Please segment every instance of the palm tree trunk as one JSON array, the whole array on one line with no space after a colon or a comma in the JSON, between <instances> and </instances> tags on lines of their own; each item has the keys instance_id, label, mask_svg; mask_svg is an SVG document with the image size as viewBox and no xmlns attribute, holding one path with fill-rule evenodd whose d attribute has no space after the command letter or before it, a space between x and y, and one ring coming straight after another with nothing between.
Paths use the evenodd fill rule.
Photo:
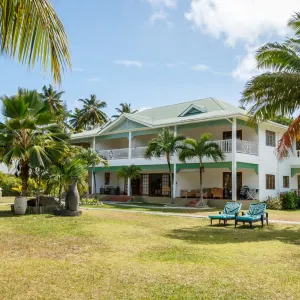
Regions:
<instances>
[{"instance_id":1,"label":"palm tree trunk","mask_svg":"<svg viewBox=\"0 0 300 300\"><path fill-rule=\"evenodd\" d=\"M29 171L29 166L28 162L24 161L21 161L21 170L20 175L22 183L22 196L26 196L28 187Z\"/></svg>"},{"instance_id":2,"label":"palm tree trunk","mask_svg":"<svg viewBox=\"0 0 300 300\"><path fill-rule=\"evenodd\" d=\"M196 204L199 205L203 206L203 170L202 161L200 161L200 167L199 169L200 173L199 171L200 177L200 201Z\"/></svg>"},{"instance_id":3,"label":"palm tree trunk","mask_svg":"<svg viewBox=\"0 0 300 300\"><path fill-rule=\"evenodd\" d=\"M94 197L96 194L96 178L94 170L94 167L92 171L93 172L94 182Z\"/></svg>"},{"instance_id":4,"label":"palm tree trunk","mask_svg":"<svg viewBox=\"0 0 300 300\"><path fill-rule=\"evenodd\" d=\"M168 166L170 178L170 196L172 199L171 204L174 204L175 202L175 198L174 196L176 195L173 195L173 176L171 168L170 159L170 157L168 153L166 157L167 159Z\"/></svg>"}]
</instances>

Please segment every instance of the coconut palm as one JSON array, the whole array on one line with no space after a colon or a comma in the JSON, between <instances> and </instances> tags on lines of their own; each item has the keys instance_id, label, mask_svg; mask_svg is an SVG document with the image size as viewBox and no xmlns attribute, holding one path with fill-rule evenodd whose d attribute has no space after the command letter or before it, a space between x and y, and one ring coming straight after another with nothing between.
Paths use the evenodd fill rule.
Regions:
<instances>
[{"instance_id":1,"label":"coconut palm","mask_svg":"<svg viewBox=\"0 0 300 300\"><path fill-rule=\"evenodd\" d=\"M281 43L268 43L258 49L256 56L258 68L268 68L270 71L252 78L246 85L243 93L242 104L251 105L249 113L252 117L252 122L261 121L269 119L273 119L277 115L291 116L296 111L300 108L300 17L300 13L297 13L289 20L288 25L294 32L294 36L287 38L285 42ZM287 156L292 149L294 139L300 135L300 114L295 119L289 126L287 130L279 141L277 148L277 153L280 159Z\"/></svg>"},{"instance_id":2,"label":"coconut palm","mask_svg":"<svg viewBox=\"0 0 300 300\"><path fill-rule=\"evenodd\" d=\"M61 81L62 72L71 66L68 42L66 34L63 25L57 15L49 0L0 0L0 54L14 58L30 67L34 66L37 61L41 62L42 68L46 71L49 65L54 81L60 83Z\"/></svg>"},{"instance_id":3,"label":"coconut palm","mask_svg":"<svg viewBox=\"0 0 300 300\"><path fill-rule=\"evenodd\" d=\"M80 116L79 123L80 125L85 127L85 129L91 129L98 125L102 125L107 122L107 117L105 113L101 110L107 106L106 102L98 100L95 94L91 94L90 98L83 99L79 99L79 101L83 103L83 107L80 111Z\"/></svg>"},{"instance_id":4,"label":"coconut palm","mask_svg":"<svg viewBox=\"0 0 300 300\"><path fill-rule=\"evenodd\" d=\"M50 83L48 88L45 84L42 89L44 91L40 94L42 99L47 103L51 112L57 112L63 110L64 110L64 104L62 100L61 101L61 97L64 93L64 91L57 92Z\"/></svg>"},{"instance_id":5,"label":"coconut palm","mask_svg":"<svg viewBox=\"0 0 300 300\"><path fill-rule=\"evenodd\" d=\"M93 149L89 148L85 149L86 148L81 148L79 153L78 156L81 160L85 162L86 165L92 168L92 172L94 179L94 193L96 193L96 176L95 178L96 173L94 172L94 168L99 165L101 165L105 167L108 167L109 166L108 162L95 151Z\"/></svg>"},{"instance_id":6,"label":"coconut palm","mask_svg":"<svg viewBox=\"0 0 300 300\"><path fill-rule=\"evenodd\" d=\"M225 158L224 154L218 144L210 140L212 134L206 133L201 136L199 140L196 140L191 138L187 138L183 143L181 152L179 154L179 160L183 162L187 160L197 158L199 161L199 172L200 176L199 178L200 196L200 200L197 204L203 204L203 188L202 184L203 180L203 174L204 170L203 161L204 158L212 159L215 162L223 161Z\"/></svg>"},{"instance_id":7,"label":"coconut palm","mask_svg":"<svg viewBox=\"0 0 300 300\"><path fill-rule=\"evenodd\" d=\"M75 132L80 132L84 130L84 128L81 120L82 118L81 112L80 109L76 108L75 108L74 112L71 112L69 122L71 126Z\"/></svg>"},{"instance_id":8,"label":"coconut palm","mask_svg":"<svg viewBox=\"0 0 300 300\"><path fill-rule=\"evenodd\" d=\"M140 178L141 174L140 175L141 169L141 168L132 164L134 165L126 166L122 166L118 172L117 170L117 178L119 179L123 178L124 180L128 179L133 180L131 179L136 179ZM130 197L132 194L132 188L130 183L129 192Z\"/></svg>"},{"instance_id":9,"label":"coconut palm","mask_svg":"<svg viewBox=\"0 0 300 300\"><path fill-rule=\"evenodd\" d=\"M35 90L31 91L19 89L17 96L9 97L5 96L1 98L3 105L3 113L6 119L5 123L0 123L0 160L9 166L15 165L19 172L22 183L22 195L26 195L28 185L28 181L31 168L45 168L57 160L67 147L66 143L69 139L69 135L63 132L62 127L56 123L55 116L49 112L44 102Z\"/></svg>"},{"instance_id":10,"label":"coconut palm","mask_svg":"<svg viewBox=\"0 0 300 300\"><path fill-rule=\"evenodd\" d=\"M181 142L186 138L182 135L176 135L174 131L167 127L162 130L158 135L149 142L147 147L145 151L145 158L150 159L153 157L160 157L164 155L167 161L170 179L171 195L172 198L175 198L175 195L173 195L173 175L171 167L171 156L177 153L181 146Z\"/></svg>"},{"instance_id":11,"label":"coconut palm","mask_svg":"<svg viewBox=\"0 0 300 300\"><path fill-rule=\"evenodd\" d=\"M114 115L111 117L116 118L117 118L122 114L124 113L133 114L137 112L137 110L132 111L131 104L125 103L120 103L120 108L115 108L118 114L119 115Z\"/></svg>"}]
</instances>

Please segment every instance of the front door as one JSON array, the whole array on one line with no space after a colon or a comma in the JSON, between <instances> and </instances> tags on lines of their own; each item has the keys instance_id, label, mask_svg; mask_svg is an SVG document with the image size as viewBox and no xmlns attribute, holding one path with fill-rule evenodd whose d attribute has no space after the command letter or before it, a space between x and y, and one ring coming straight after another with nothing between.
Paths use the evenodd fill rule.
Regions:
<instances>
[{"instance_id":1,"label":"front door","mask_svg":"<svg viewBox=\"0 0 300 300\"><path fill-rule=\"evenodd\" d=\"M232 189L232 173L230 172L223 172L223 180L224 198L227 199L231 199ZM240 191L242 187L242 172L237 172L237 197L240 193Z\"/></svg>"},{"instance_id":2,"label":"front door","mask_svg":"<svg viewBox=\"0 0 300 300\"><path fill-rule=\"evenodd\" d=\"M140 179L132 179L131 181L132 195L140 195Z\"/></svg>"}]
</instances>

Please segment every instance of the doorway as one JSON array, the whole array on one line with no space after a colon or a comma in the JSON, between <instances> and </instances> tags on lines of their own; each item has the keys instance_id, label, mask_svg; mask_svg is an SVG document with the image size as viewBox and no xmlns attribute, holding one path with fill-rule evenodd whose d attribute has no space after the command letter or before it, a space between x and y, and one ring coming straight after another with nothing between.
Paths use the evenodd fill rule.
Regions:
<instances>
[{"instance_id":1,"label":"doorway","mask_svg":"<svg viewBox=\"0 0 300 300\"><path fill-rule=\"evenodd\" d=\"M137 179L132 179L131 181L132 195L135 196L141 195L140 194L140 180L139 178Z\"/></svg>"},{"instance_id":2,"label":"doorway","mask_svg":"<svg viewBox=\"0 0 300 300\"><path fill-rule=\"evenodd\" d=\"M224 199L231 199L232 193L232 173L230 172L223 172L223 191ZM237 172L237 196L239 195L242 187L242 172Z\"/></svg>"},{"instance_id":3,"label":"doorway","mask_svg":"<svg viewBox=\"0 0 300 300\"><path fill-rule=\"evenodd\" d=\"M161 193L162 189L162 174L151 174L150 177L149 182L150 180L150 196L159 196L163 193Z\"/></svg>"},{"instance_id":4,"label":"doorway","mask_svg":"<svg viewBox=\"0 0 300 300\"><path fill-rule=\"evenodd\" d=\"M232 138L232 131L227 131L223 132L223 140L231 140ZM237 139L242 140L242 130L238 130L237 129L236 134Z\"/></svg>"}]
</instances>

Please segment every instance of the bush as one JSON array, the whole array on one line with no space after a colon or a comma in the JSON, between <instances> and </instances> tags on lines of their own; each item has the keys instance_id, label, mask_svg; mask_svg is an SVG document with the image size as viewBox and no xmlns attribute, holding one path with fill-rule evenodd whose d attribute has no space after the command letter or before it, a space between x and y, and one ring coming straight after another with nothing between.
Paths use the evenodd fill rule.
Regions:
<instances>
[{"instance_id":1,"label":"bush","mask_svg":"<svg viewBox=\"0 0 300 300\"><path fill-rule=\"evenodd\" d=\"M274 197L268 196L267 200L264 202L267 204L267 208L269 209L280 210L282 209L282 203L281 198L277 197Z\"/></svg>"},{"instance_id":2,"label":"bush","mask_svg":"<svg viewBox=\"0 0 300 300\"><path fill-rule=\"evenodd\" d=\"M80 204L83 205L99 205L99 200L95 198L83 198L82 200L81 198Z\"/></svg>"},{"instance_id":3,"label":"bush","mask_svg":"<svg viewBox=\"0 0 300 300\"><path fill-rule=\"evenodd\" d=\"M280 198L281 200L282 205L282 209L293 209L297 208L298 201L297 196L294 192L286 192L288 193L281 194Z\"/></svg>"},{"instance_id":4,"label":"bush","mask_svg":"<svg viewBox=\"0 0 300 300\"><path fill-rule=\"evenodd\" d=\"M21 185L21 180L15 176L13 175L5 174L1 172L0 173L0 186L2 189L2 195L5 196L17 196L18 194L17 192L12 190L12 188L17 187Z\"/></svg>"}]
</instances>

